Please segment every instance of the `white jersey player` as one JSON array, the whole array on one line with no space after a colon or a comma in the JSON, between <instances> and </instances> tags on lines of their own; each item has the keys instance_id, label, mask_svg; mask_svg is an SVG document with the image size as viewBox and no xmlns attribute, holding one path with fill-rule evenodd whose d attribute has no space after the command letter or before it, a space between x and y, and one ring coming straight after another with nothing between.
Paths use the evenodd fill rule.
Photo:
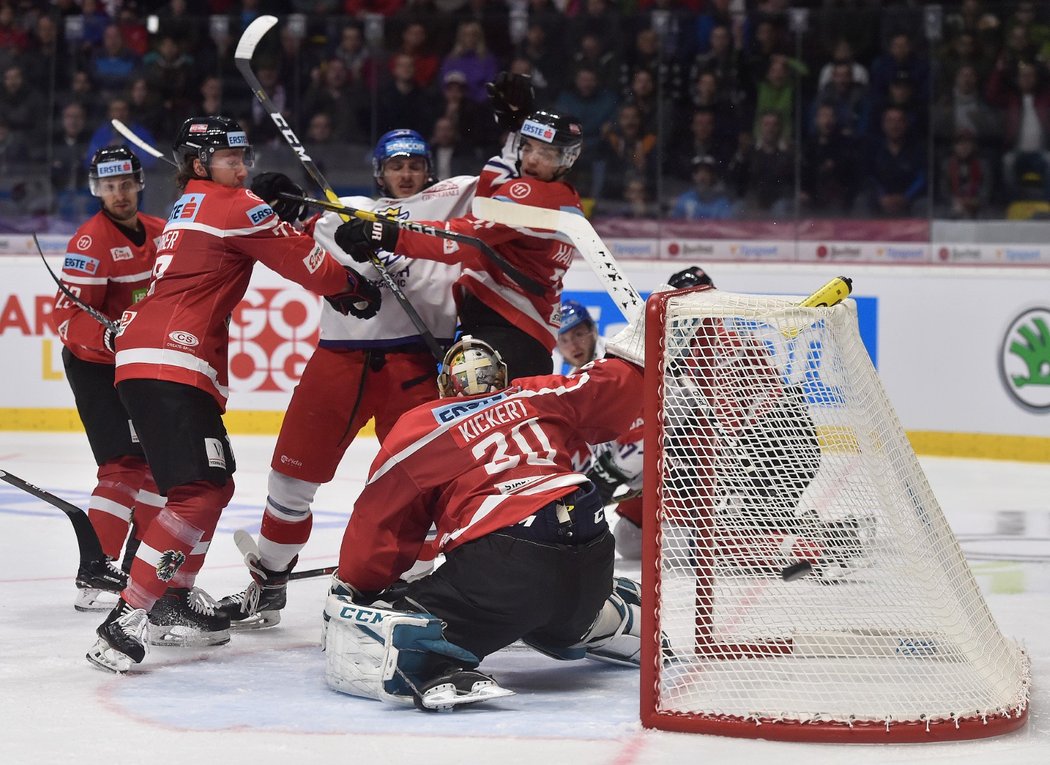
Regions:
<instances>
[{"instance_id":1,"label":"white jersey player","mask_svg":"<svg viewBox=\"0 0 1050 765\"><path fill-rule=\"evenodd\" d=\"M310 534L312 525L311 505L318 487L331 480L349 444L372 417L381 444L402 413L439 397L435 380L436 360L402 306L388 295L377 316L369 322L352 321L326 306L322 307L320 341L294 392L275 447L259 541L258 561L250 564L255 581L246 590L223 599L219 604L237 628L260 628L278 624L285 603L287 578ZM344 205L404 220L439 219L462 216L469 211L478 178L461 176L434 183L430 149L423 137L413 130L394 130L381 137L373 153L373 170L382 198L350 197L341 200ZM458 321L451 287L461 277L462 265L404 258L397 253L383 252L378 255L437 341L445 346L452 343ZM334 241L333 233L343 221L336 213L326 213L313 225L314 240L338 258L346 258ZM294 185L284 177L259 178L253 188L265 199L276 198L278 193ZM379 280L375 266L364 264L358 267L367 277Z\"/></svg>"}]
</instances>

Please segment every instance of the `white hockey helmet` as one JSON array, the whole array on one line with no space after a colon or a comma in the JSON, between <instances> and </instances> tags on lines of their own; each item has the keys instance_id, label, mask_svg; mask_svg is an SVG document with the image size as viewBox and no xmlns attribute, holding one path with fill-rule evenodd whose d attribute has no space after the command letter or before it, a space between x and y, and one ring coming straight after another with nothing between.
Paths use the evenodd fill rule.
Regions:
<instances>
[{"instance_id":1,"label":"white hockey helmet","mask_svg":"<svg viewBox=\"0 0 1050 765\"><path fill-rule=\"evenodd\" d=\"M485 342L465 335L448 349L442 362L438 379L439 392L442 398L475 395L494 392L507 386L507 366L498 352Z\"/></svg>"}]
</instances>

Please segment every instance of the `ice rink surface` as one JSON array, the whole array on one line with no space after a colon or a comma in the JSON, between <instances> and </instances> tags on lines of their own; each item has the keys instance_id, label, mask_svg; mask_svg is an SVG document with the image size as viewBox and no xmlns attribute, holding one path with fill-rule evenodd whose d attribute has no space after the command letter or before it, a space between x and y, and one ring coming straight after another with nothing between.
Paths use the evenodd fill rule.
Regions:
<instances>
[{"instance_id":1,"label":"ice rink surface","mask_svg":"<svg viewBox=\"0 0 1050 765\"><path fill-rule=\"evenodd\" d=\"M72 527L61 512L0 482L0 704L3 708L0 764L196 762L233 764L352 763L429 765L472 762L503 765L706 763L983 763L1049 763L1050 746L1050 465L925 458L921 462L1005 634L1023 643L1033 659L1032 710L1027 728L1003 737L972 742L912 745L810 745L643 731L638 720L638 672L587 661L560 663L515 646L488 658L481 666L518 695L451 714L428 714L334 693L325 686L318 638L327 578L291 582L282 624L273 630L235 634L229 646L206 650L154 648L139 670L120 678L91 668L84 658L104 613L77 613L72 607L77 555ZM239 527L258 532L273 437L234 436L238 464L236 496L224 514L198 584L216 598L242 588L249 581L231 537ZM0 433L0 467L85 508L96 470L83 434ZM367 438L350 449L335 481L318 491L313 535L298 565L299 570L334 564L343 527L376 446ZM638 566L624 566L619 573L637 577Z\"/></svg>"}]
</instances>

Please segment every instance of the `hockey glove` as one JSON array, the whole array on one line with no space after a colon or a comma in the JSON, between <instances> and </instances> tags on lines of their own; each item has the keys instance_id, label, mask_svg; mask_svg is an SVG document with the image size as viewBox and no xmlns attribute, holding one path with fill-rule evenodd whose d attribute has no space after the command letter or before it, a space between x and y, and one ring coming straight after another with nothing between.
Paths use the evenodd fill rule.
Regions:
<instances>
[{"instance_id":1,"label":"hockey glove","mask_svg":"<svg viewBox=\"0 0 1050 765\"><path fill-rule=\"evenodd\" d=\"M355 261L361 263L368 262L377 250L394 251L398 241L400 230L396 224L382 220L371 222L355 218L339 226L334 235L335 243Z\"/></svg>"},{"instance_id":2,"label":"hockey glove","mask_svg":"<svg viewBox=\"0 0 1050 765\"><path fill-rule=\"evenodd\" d=\"M270 205L281 220L290 223L306 218L307 209L305 203L284 198L280 194L289 194L302 197L305 191L285 174L273 172L266 172L256 176L251 185L250 190Z\"/></svg>"},{"instance_id":3,"label":"hockey glove","mask_svg":"<svg viewBox=\"0 0 1050 765\"><path fill-rule=\"evenodd\" d=\"M334 295L325 296L325 300L334 308L344 315L349 315L362 319L370 319L378 313L382 300L380 289L374 284L351 268L343 266L347 273L347 290Z\"/></svg>"},{"instance_id":4,"label":"hockey glove","mask_svg":"<svg viewBox=\"0 0 1050 765\"><path fill-rule=\"evenodd\" d=\"M103 346L108 351L115 354L115 346L116 330L106 327L103 332Z\"/></svg>"},{"instance_id":5,"label":"hockey glove","mask_svg":"<svg viewBox=\"0 0 1050 765\"><path fill-rule=\"evenodd\" d=\"M487 83L486 87L497 124L504 130L514 132L518 131L529 114L534 110L535 98L531 77L524 75L500 72L492 83Z\"/></svg>"}]
</instances>

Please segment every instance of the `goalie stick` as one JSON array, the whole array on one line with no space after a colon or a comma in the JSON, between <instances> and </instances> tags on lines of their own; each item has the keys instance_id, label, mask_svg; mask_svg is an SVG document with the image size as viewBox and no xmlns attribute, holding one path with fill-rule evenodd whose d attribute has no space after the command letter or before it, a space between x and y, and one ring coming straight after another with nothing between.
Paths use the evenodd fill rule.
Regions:
<instances>
[{"instance_id":1,"label":"goalie stick","mask_svg":"<svg viewBox=\"0 0 1050 765\"><path fill-rule=\"evenodd\" d=\"M81 567L97 562L102 562L106 560L96 533L86 513L80 508L6 471L0 470L0 480L5 482L55 507L66 514L73 526L79 550Z\"/></svg>"},{"instance_id":2,"label":"goalie stick","mask_svg":"<svg viewBox=\"0 0 1050 765\"><path fill-rule=\"evenodd\" d=\"M323 200L281 193L282 198L304 203L371 222L382 221L396 224L400 229L457 242L476 248L492 260L506 275L523 289L533 295L542 296L545 291L543 286L520 271L480 238L412 221L405 221Z\"/></svg>"},{"instance_id":3,"label":"goalie stick","mask_svg":"<svg viewBox=\"0 0 1050 765\"><path fill-rule=\"evenodd\" d=\"M644 308L644 302L637 291L624 275L617 262L592 226L582 214L524 205L493 198L475 197L471 210L477 218L521 229L541 229L559 232L578 250L594 271L629 323L635 323L640 317Z\"/></svg>"},{"instance_id":4,"label":"goalie stick","mask_svg":"<svg viewBox=\"0 0 1050 765\"><path fill-rule=\"evenodd\" d=\"M114 118L110 120L113 128L131 143L149 155L165 162L172 166L177 168L177 164L170 158L144 140L136 134L120 120Z\"/></svg>"},{"instance_id":5,"label":"goalie stick","mask_svg":"<svg viewBox=\"0 0 1050 765\"><path fill-rule=\"evenodd\" d=\"M279 21L275 16L263 15L252 21L242 34L235 50L235 64L252 91L306 171L331 202L338 203L339 198L308 154L278 108L269 97L251 67L251 59L261 38ZM388 288L420 334L429 351L439 363L443 360L444 353L434 336L379 257L373 253L369 260L378 273L383 284ZM345 222L350 218L342 215Z\"/></svg>"},{"instance_id":6,"label":"goalie stick","mask_svg":"<svg viewBox=\"0 0 1050 765\"><path fill-rule=\"evenodd\" d=\"M103 326L115 332L119 329L119 324L110 319L95 308L83 302L67 288L55 273L47 262L41 246L35 232L32 237L39 254L46 268L64 296Z\"/></svg>"}]
</instances>

